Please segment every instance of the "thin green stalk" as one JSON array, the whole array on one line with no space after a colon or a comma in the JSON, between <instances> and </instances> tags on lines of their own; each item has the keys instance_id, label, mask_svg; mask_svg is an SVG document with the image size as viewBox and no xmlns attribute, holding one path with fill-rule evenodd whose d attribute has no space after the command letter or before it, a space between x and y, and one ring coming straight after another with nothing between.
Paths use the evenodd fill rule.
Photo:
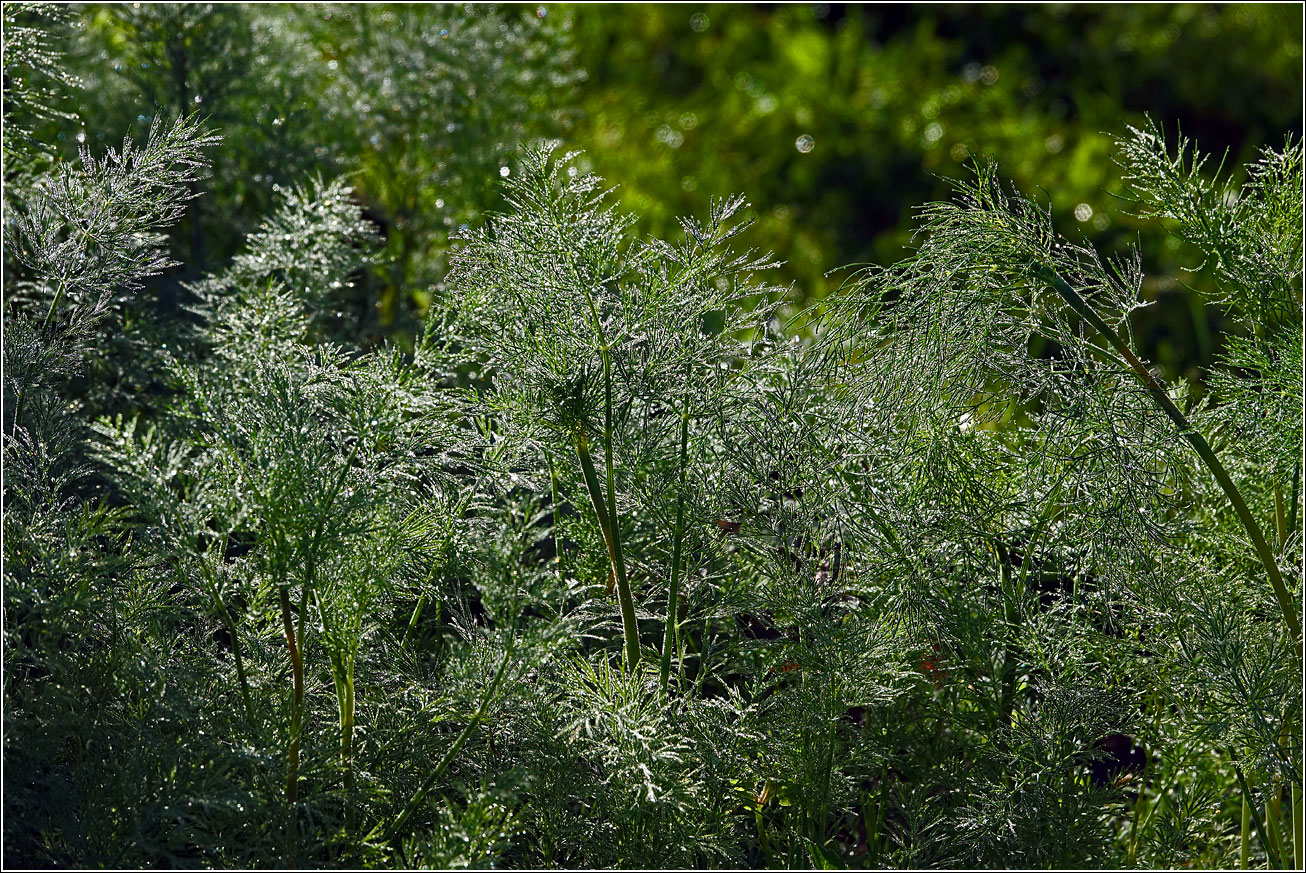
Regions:
<instances>
[{"instance_id":1,"label":"thin green stalk","mask_svg":"<svg viewBox=\"0 0 1306 873\"><path fill-rule=\"evenodd\" d=\"M603 436L608 498L609 528L615 582L618 590L624 633L627 644L627 668L633 670L639 661L638 627L624 559L616 492L612 411L613 413L610 356L605 352L603 357L605 388L605 422Z\"/></svg>"},{"instance_id":2,"label":"thin green stalk","mask_svg":"<svg viewBox=\"0 0 1306 873\"><path fill-rule=\"evenodd\" d=\"M283 582L279 587L279 598L284 630L292 669L292 705L289 744L287 752L287 770L285 791L287 807L286 836L287 859L293 867L298 855L298 835L296 807L298 796L298 776L304 692L304 674L301 650L298 643L289 595L289 586Z\"/></svg>"},{"instance_id":3,"label":"thin green stalk","mask_svg":"<svg viewBox=\"0 0 1306 873\"><path fill-rule=\"evenodd\" d=\"M1013 586L1011 562L1009 553L1001 541L994 541L998 557L1001 589L1004 602L1004 618L1007 624L1005 631L1006 641L1004 647L999 701L998 726L1003 729L1010 727L1014 700L1016 673L1016 649L1012 636L1015 632L1017 619L1016 608L1016 596Z\"/></svg>"},{"instance_id":4,"label":"thin green stalk","mask_svg":"<svg viewBox=\"0 0 1306 873\"><path fill-rule=\"evenodd\" d=\"M1117 333L1087 304L1085 300L1050 268L1040 265L1032 271L1035 276L1049 283L1070 307L1107 339L1143 384L1158 405L1179 429L1181 436L1190 443L1226 495L1249 536L1267 575L1295 648L1298 664L1302 659L1302 635L1296 607L1280 573L1273 550L1238 489L1216 454L1204 438L1192 425L1171 399L1165 388L1139 359Z\"/></svg>"},{"instance_id":5,"label":"thin green stalk","mask_svg":"<svg viewBox=\"0 0 1306 873\"><path fill-rule=\"evenodd\" d=\"M758 835L758 844L766 860L766 867L774 866L773 854L765 825L762 802L756 802L754 809L755 824ZM764 783L760 796L765 796L766 784Z\"/></svg>"},{"instance_id":6,"label":"thin green stalk","mask_svg":"<svg viewBox=\"0 0 1306 873\"><path fill-rule=\"evenodd\" d=\"M1244 798L1245 808L1251 818L1254 829L1271 865L1280 870L1283 866L1278 851L1272 844L1263 825L1257 805L1245 778L1240 765L1235 764L1235 772Z\"/></svg>"},{"instance_id":7,"label":"thin green stalk","mask_svg":"<svg viewBox=\"0 0 1306 873\"><path fill-rule=\"evenodd\" d=\"M52 299L46 315L42 322L42 331L48 328L52 320L58 305L65 291L67 284L67 276L63 276L55 294ZM83 229L83 241L87 233Z\"/></svg>"},{"instance_id":8,"label":"thin green stalk","mask_svg":"<svg viewBox=\"0 0 1306 873\"><path fill-rule=\"evenodd\" d=\"M616 493L612 412L612 391L610 367L610 359L605 354L604 362L605 398L603 442L607 493L607 507L609 514L609 528L612 538L612 555L618 584L627 579L623 553ZM637 659L632 659L632 668Z\"/></svg>"},{"instance_id":9,"label":"thin green stalk","mask_svg":"<svg viewBox=\"0 0 1306 873\"><path fill-rule=\"evenodd\" d=\"M307 621L310 597L311 593L313 602L317 603L316 594L305 584L302 589L298 611L299 620L296 625L296 631L297 645L302 668L302 663L306 649Z\"/></svg>"},{"instance_id":10,"label":"thin green stalk","mask_svg":"<svg viewBox=\"0 0 1306 873\"><path fill-rule=\"evenodd\" d=\"M1147 804L1146 799L1146 783L1142 783L1139 788L1139 792L1134 804L1130 837L1128 858L1130 867L1136 865L1138 842L1142 816L1142 811Z\"/></svg>"},{"instance_id":11,"label":"thin green stalk","mask_svg":"<svg viewBox=\"0 0 1306 873\"><path fill-rule=\"evenodd\" d=\"M1274 847L1276 855L1281 858L1283 843L1281 827L1281 790L1276 786L1271 792L1266 802L1265 809L1265 819L1267 836Z\"/></svg>"},{"instance_id":12,"label":"thin green stalk","mask_svg":"<svg viewBox=\"0 0 1306 873\"><path fill-rule=\"evenodd\" d=\"M345 679L345 704L342 709L341 728L341 746L342 764L344 768L344 784L347 802L346 813L346 827L348 833L353 834L356 828L355 787L355 776L353 764L355 715L354 662L351 658L348 663Z\"/></svg>"},{"instance_id":13,"label":"thin green stalk","mask_svg":"<svg viewBox=\"0 0 1306 873\"><path fill-rule=\"evenodd\" d=\"M689 395L687 391L681 416L679 463L680 471L675 524L673 534L672 561L660 672L661 690L666 691L669 679L671 655L678 626L678 598L684 529L684 501L687 472L688 432L689 418Z\"/></svg>"},{"instance_id":14,"label":"thin green stalk","mask_svg":"<svg viewBox=\"0 0 1306 873\"><path fill-rule=\"evenodd\" d=\"M1249 869L1250 851L1251 816L1251 804L1245 792L1242 793L1239 865L1240 869Z\"/></svg>"},{"instance_id":15,"label":"thin green stalk","mask_svg":"<svg viewBox=\"0 0 1306 873\"><path fill-rule=\"evenodd\" d=\"M435 768L410 799L402 811L385 833L384 841L391 844L395 841L408 821L425 799L466 743L475 727L480 723L489 704L496 695L512 655L506 651L497 670L487 687L478 707L468 724L464 727Z\"/></svg>"},{"instance_id":16,"label":"thin green stalk","mask_svg":"<svg viewBox=\"0 0 1306 873\"><path fill-rule=\"evenodd\" d=\"M427 601L427 596L424 592L420 597L412 613L404 636L401 642L401 648L407 649L423 610Z\"/></svg>"},{"instance_id":17,"label":"thin green stalk","mask_svg":"<svg viewBox=\"0 0 1306 873\"><path fill-rule=\"evenodd\" d=\"M325 499L322 512L311 532L302 537L301 544L304 561L304 570L299 607L300 622L295 623L289 596L289 586L283 581L279 586L279 596L285 634L292 666L293 696L290 733L290 746L288 752L286 793L288 808L288 822L287 847L292 859L297 856L298 843L295 806L298 798L298 774L301 745L305 689L303 656L307 630L307 618L310 599L316 602L314 587L317 554L326 531L327 516L343 486L360 445L356 441ZM352 733L352 714L350 718Z\"/></svg>"},{"instance_id":18,"label":"thin green stalk","mask_svg":"<svg viewBox=\"0 0 1306 873\"><path fill-rule=\"evenodd\" d=\"M207 562L200 560L200 571L226 630L230 638L237 677L247 721L252 732L257 730L251 694L234 618L222 596L217 582L210 571Z\"/></svg>"},{"instance_id":19,"label":"thin green stalk","mask_svg":"<svg viewBox=\"0 0 1306 873\"><path fill-rule=\"evenodd\" d=\"M248 679L237 633L235 622L225 602L218 596L217 601L223 622L230 638L237 676L247 720L251 729L255 729L256 725Z\"/></svg>"},{"instance_id":20,"label":"thin green stalk","mask_svg":"<svg viewBox=\"0 0 1306 873\"><path fill-rule=\"evenodd\" d=\"M1275 484L1273 490L1274 512L1277 540L1279 547L1282 548L1285 544L1288 536L1287 519L1287 510L1281 485Z\"/></svg>"},{"instance_id":21,"label":"thin green stalk","mask_svg":"<svg viewBox=\"0 0 1306 873\"><path fill-rule=\"evenodd\" d=\"M1295 465L1287 527L1290 532L1297 530L1298 511L1300 503L1300 492L1302 469L1302 463L1300 458Z\"/></svg>"},{"instance_id":22,"label":"thin green stalk","mask_svg":"<svg viewBox=\"0 0 1306 873\"><path fill-rule=\"evenodd\" d=\"M627 668L634 669L639 660L638 627L624 561L616 500L613 436L613 397L611 367L611 347L608 341L592 293L581 285L600 343L600 352L604 376L604 425L603 436L608 498L605 534L619 599L626 646ZM577 451L585 473L587 485L603 528L604 504L585 435L582 430L576 435Z\"/></svg>"},{"instance_id":23,"label":"thin green stalk","mask_svg":"<svg viewBox=\"0 0 1306 873\"><path fill-rule=\"evenodd\" d=\"M703 695L703 689L707 673L707 662L711 649L709 636L711 620L711 616L705 617L698 655L699 659L699 669L697 679L697 686L694 696L701 699Z\"/></svg>"},{"instance_id":24,"label":"thin green stalk","mask_svg":"<svg viewBox=\"0 0 1306 873\"><path fill-rule=\"evenodd\" d=\"M884 820L888 798L888 764L886 760L882 765L879 787L879 791L874 808L871 829L868 835L868 852L867 863L869 868L874 868L878 865L880 845L880 836Z\"/></svg>"},{"instance_id":25,"label":"thin green stalk","mask_svg":"<svg viewBox=\"0 0 1306 873\"><path fill-rule=\"evenodd\" d=\"M354 718L353 659L342 653L333 653L331 657L332 665L332 676L337 698L340 732L340 763L343 773L343 780L346 797L346 831L352 835L356 826L356 818L353 804L355 781L352 765Z\"/></svg>"},{"instance_id":26,"label":"thin green stalk","mask_svg":"<svg viewBox=\"0 0 1306 873\"><path fill-rule=\"evenodd\" d=\"M637 621L632 597L615 531L612 527L613 517L607 510L602 490L588 445L588 441L583 432L578 432L575 438L575 446L589 494L607 546L619 599L626 650L627 667L632 670L638 663L640 654Z\"/></svg>"},{"instance_id":27,"label":"thin green stalk","mask_svg":"<svg viewBox=\"0 0 1306 873\"><path fill-rule=\"evenodd\" d=\"M61 281L48 309L47 314L43 320L41 328L43 332L48 328L66 287L66 278ZM14 425L14 433L16 434L26 393L27 384L23 384L18 390L15 400L13 417Z\"/></svg>"},{"instance_id":28,"label":"thin green stalk","mask_svg":"<svg viewBox=\"0 0 1306 873\"><path fill-rule=\"evenodd\" d=\"M562 552L558 536L558 532L560 524L560 503L558 485L558 474L549 451L546 447L543 451L548 469L550 482L551 512L552 519L551 532L554 548L554 557L559 579L563 579L564 571L562 563Z\"/></svg>"},{"instance_id":29,"label":"thin green stalk","mask_svg":"<svg viewBox=\"0 0 1306 873\"><path fill-rule=\"evenodd\" d=\"M1303 869L1303 794L1301 785L1293 784L1291 792L1293 827L1293 849L1294 869Z\"/></svg>"}]
</instances>

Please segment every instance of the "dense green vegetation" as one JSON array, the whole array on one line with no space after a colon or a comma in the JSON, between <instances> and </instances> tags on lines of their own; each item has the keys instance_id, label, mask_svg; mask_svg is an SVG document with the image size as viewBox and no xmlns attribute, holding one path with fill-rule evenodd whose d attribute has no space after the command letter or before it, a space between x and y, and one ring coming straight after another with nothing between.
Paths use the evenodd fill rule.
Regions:
<instances>
[{"instance_id":1,"label":"dense green vegetation","mask_svg":"<svg viewBox=\"0 0 1306 873\"><path fill-rule=\"evenodd\" d=\"M1301 867L1302 851L1302 279L1301 8L1260 7L549 7L4 5L4 863L17 866L782 867Z\"/></svg>"}]
</instances>

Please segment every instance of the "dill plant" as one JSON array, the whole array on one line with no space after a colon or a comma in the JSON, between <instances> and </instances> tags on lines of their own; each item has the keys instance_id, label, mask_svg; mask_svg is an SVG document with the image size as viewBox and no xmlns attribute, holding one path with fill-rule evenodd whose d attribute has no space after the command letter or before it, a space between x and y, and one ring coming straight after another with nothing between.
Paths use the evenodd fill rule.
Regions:
<instances>
[{"instance_id":1,"label":"dill plant","mask_svg":"<svg viewBox=\"0 0 1306 873\"><path fill-rule=\"evenodd\" d=\"M132 831L151 830L149 803L137 808L116 807L111 799L126 784L158 785L170 768L189 767L176 742L176 723L195 716L194 703L166 686L167 634L177 633L162 614L150 612L164 594L138 571L149 555L128 537L128 513L104 494L88 458L88 435L75 386L90 368L101 339L122 330L126 315L140 310L143 283L171 265L162 236L184 211L188 185L205 166L205 151L217 142L195 119L180 119L172 125L155 124L143 144L130 142L97 158L86 148L76 163L55 162L8 186L6 193L6 281L4 305L5 649L7 675L27 677L6 687L6 808L23 819L23 826L6 832L6 848L32 860L63 858L67 853L115 857ZM77 815L77 796L107 810L93 820ZM190 749L201 757L215 751L200 735ZM183 654L187 669L203 675L204 664ZM159 858L174 849L165 838L154 844ZM22 140L15 136L4 143L8 157ZM126 741L130 732L145 740L137 745Z\"/></svg>"},{"instance_id":2,"label":"dill plant","mask_svg":"<svg viewBox=\"0 0 1306 873\"><path fill-rule=\"evenodd\" d=\"M4 149L27 160L5 205L5 852L32 864L377 866L1117 866L1300 861L1301 143L1263 152L1241 186L1211 180L1186 141L1171 149L1152 125L1123 137L1118 156L1130 197L1200 254L1237 329L1199 398L1165 384L1138 359L1131 315L1141 304L1141 261L1106 257L1057 235L1049 211L980 163L952 201L924 206L914 252L899 264L859 271L823 304L783 323L767 257L734 248L747 231L740 198L715 201L673 239L639 237L598 180L550 145L511 151L486 128L457 168L415 147L435 108L458 107L452 46L506 40L513 60L480 59L507 83L491 114L531 105L529 24L488 16L441 35L442 8L415 33L375 33L370 16L295 24L341 61L329 100L365 129L398 116L407 133L368 159L354 182L314 180L261 193L272 207L229 262L178 286L186 317L164 325L149 282L174 266L166 245L222 144L193 118L153 122L139 142L67 163L16 137ZM427 293L441 256L382 239L364 212L368 197L402 197L411 179L442 180L397 206L428 240L483 207L506 166L502 208L468 230L414 350L369 344L343 312L371 269L389 271L403 292ZM113 334L135 332L146 396L105 400L91 367ZM61 74L40 33L10 30L6 5L7 60ZM451 73L392 109L370 103L396 63L412 86L434 68ZM142 10L140 46L190 31ZM466 203L425 202L477 173ZM32 116L49 119L46 94L30 91ZM223 20L245 34L247 9Z\"/></svg>"},{"instance_id":3,"label":"dill plant","mask_svg":"<svg viewBox=\"0 0 1306 873\"><path fill-rule=\"evenodd\" d=\"M1169 645L1181 672L1195 671L1221 692L1220 717L1207 707L1210 693L1197 694L1182 707L1206 742L1229 747L1236 763L1249 756L1280 786L1301 782L1296 676L1300 668L1299 592L1290 590L1277 564L1295 565L1286 518L1297 448L1270 457L1270 471L1249 462L1230 430L1253 395L1268 419L1287 425L1267 439L1285 447L1300 427L1300 387L1246 369L1248 348L1289 365L1300 357L1300 144L1263 155L1241 191L1205 181L1180 144L1178 157L1169 157L1159 131L1151 126L1120 141L1127 181L1146 215L1174 220L1179 234L1205 251L1228 304L1245 322L1249 338L1235 340L1214 385L1228 393L1182 412L1183 395L1173 395L1133 353L1128 313L1139 306L1141 271L1134 257L1110 261L1057 235L1044 208L1002 187L993 166L979 165L974 182L959 183L958 200L924 207L917 254L890 268L871 271L830 306L828 342L841 353L872 414L910 438L903 443L933 483L946 484L939 465L960 439L1011 447L984 451L978 506L965 509L997 557L1004 590L1014 581L1027 592L1033 543L1077 564L1076 595L1095 597L1103 629L1120 636L1123 617L1150 646ZM1270 837L1262 849L1276 863L1283 843ZM1262 530L1268 521L1284 535L1276 548ZM1011 553L1016 542L1024 552L1013 579ZM1264 392L1270 384L1284 386L1271 402ZM1268 608L1279 618L1268 625L1258 617ZM944 506L956 500L931 489ZM1000 486L1013 473L1019 488Z\"/></svg>"},{"instance_id":4,"label":"dill plant","mask_svg":"<svg viewBox=\"0 0 1306 873\"><path fill-rule=\"evenodd\" d=\"M566 103L577 75L564 15L538 16L536 9L484 6L472 12L454 4L318 4L302 7L196 3L192 4L100 4L87 14L62 67L80 76L99 99L82 109L84 129L96 138L105 130L146 127L152 117L200 111L221 131L228 146L211 156L215 166L205 185L206 197L195 204L174 240L191 280L238 253L246 235L279 205L274 186L292 187L315 173L330 177L348 172L354 194L380 233L382 254L342 301L340 323L357 337L410 336L420 330L420 312L439 298L452 233L496 203L498 172L521 141L566 130L571 111Z\"/></svg>"},{"instance_id":5,"label":"dill plant","mask_svg":"<svg viewBox=\"0 0 1306 873\"><path fill-rule=\"evenodd\" d=\"M617 461L624 432L647 426L650 405L679 416L679 471L685 470L688 422L695 383L719 366L727 366L739 349L735 335L754 326L757 314L740 303L765 296L770 289L749 283L748 275L767 266L767 260L731 254L721 246L741 229L726 224L743 203L736 198L717 205L705 226L685 222L683 243L635 240L629 232L633 219L605 206L599 179L576 172L571 154L556 162L547 148L525 151L517 173L506 184L506 199L514 211L494 217L484 228L468 231L449 280L462 318L458 331L466 351L491 372L492 388L485 398L486 410L503 410L507 436L530 451L537 445L574 454L610 560L611 582L619 602L627 666L633 669L641 659L642 647L627 560ZM675 522L672 579L678 578L684 508ZM603 451L597 468L593 443ZM669 602L675 608L674 581Z\"/></svg>"}]
</instances>

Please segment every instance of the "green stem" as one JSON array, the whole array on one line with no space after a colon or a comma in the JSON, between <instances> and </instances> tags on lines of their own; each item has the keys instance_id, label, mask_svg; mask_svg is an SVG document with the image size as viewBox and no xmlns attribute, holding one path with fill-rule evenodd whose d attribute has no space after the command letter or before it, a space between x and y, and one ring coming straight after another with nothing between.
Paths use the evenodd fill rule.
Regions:
<instances>
[{"instance_id":1,"label":"green stem","mask_svg":"<svg viewBox=\"0 0 1306 873\"><path fill-rule=\"evenodd\" d=\"M1001 589L1004 601L1004 617L1007 623L1005 631L1006 643L1004 647L999 706L999 728L1009 728L1011 724L1011 715L1014 704L1014 698L1016 674L1016 647L1013 637L1017 627L1016 595L1013 584L1010 554L1001 541L995 541L999 564ZM1024 565L1031 563L1028 558Z\"/></svg>"},{"instance_id":2,"label":"green stem","mask_svg":"<svg viewBox=\"0 0 1306 873\"><path fill-rule=\"evenodd\" d=\"M401 648L407 649L408 646L427 601L427 596L424 592L419 598L411 616L401 644Z\"/></svg>"},{"instance_id":3,"label":"green stem","mask_svg":"<svg viewBox=\"0 0 1306 873\"><path fill-rule=\"evenodd\" d=\"M626 648L627 667L631 669L638 664L640 654L637 621L632 596L618 545L616 533L612 527L613 517L609 514L586 437L583 432L578 432L575 438L575 446L589 494L609 553L619 600Z\"/></svg>"},{"instance_id":4,"label":"green stem","mask_svg":"<svg viewBox=\"0 0 1306 873\"><path fill-rule=\"evenodd\" d=\"M1274 514L1278 547L1282 548L1285 544L1288 536L1287 515L1283 492L1281 485L1275 484L1273 490Z\"/></svg>"},{"instance_id":5,"label":"green stem","mask_svg":"<svg viewBox=\"0 0 1306 873\"><path fill-rule=\"evenodd\" d=\"M1297 526L1298 512L1300 501L1300 491L1302 468L1302 463L1300 458L1295 465L1289 512L1287 523L1287 527L1290 532L1296 531Z\"/></svg>"},{"instance_id":6,"label":"green stem","mask_svg":"<svg viewBox=\"0 0 1306 873\"><path fill-rule=\"evenodd\" d=\"M1171 399L1166 389L1138 358L1118 334L1087 304L1085 300L1050 268L1041 265L1032 271L1034 275L1050 284L1073 310L1086 320L1108 340L1143 384L1158 405L1179 429L1180 433L1192 446L1226 495L1249 536L1267 575L1295 648L1298 664L1302 659L1302 641L1301 628L1293 598L1282 578L1272 549L1238 489L1216 454L1204 438L1192 425Z\"/></svg>"},{"instance_id":7,"label":"green stem","mask_svg":"<svg viewBox=\"0 0 1306 873\"><path fill-rule=\"evenodd\" d=\"M1271 792L1266 802L1265 817L1267 835L1278 857L1282 858L1282 849L1283 843L1280 823L1281 819L1281 790L1276 786Z\"/></svg>"},{"instance_id":8,"label":"green stem","mask_svg":"<svg viewBox=\"0 0 1306 873\"><path fill-rule=\"evenodd\" d=\"M454 759L466 743L475 727L480 723L489 704L495 696L512 655L506 651L494 676L488 686L475 713L459 734L435 768L417 790L385 834L384 841L392 843L396 840L409 819L422 803Z\"/></svg>"},{"instance_id":9,"label":"green stem","mask_svg":"<svg viewBox=\"0 0 1306 873\"><path fill-rule=\"evenodd\" d=\"M349 834L354 834L356 827L355 788L355 775L353 767L353 758L355 715L355 700L353 675L355 662L350 658L347 663L344 682L345 692L341 713L341 757L344 770L344 785L346 797L346 829Z\"/></svg>"},{"instance_id":10,"label":"green stem","mask_svg":"<svg viewBox=\"0 0 1306 873\"><path fill-rule=\"evenodd\" d=\"M1250 851L1251 816L1251 803L1245 791L1242 795L1239 864L1240 869L1249 869Z\"/></svg>"},{"instance_id":11,"label":"green stem","mask_svg":"<svg viewBox=\"0 0 1306 873\"><path fill-rule=\"evenodd\" d=\"M634 669L639 660L638 627L624 562L616 501L613 437L613 399L611 365L611 347L603 327L602 321L590 290L582 285L581 289L585 296L599 341L604 377L604 452L609 502L607 508L606 537L620 603L627 654L627 669ZM577 448L595 509L603 526L603 502L584 432L576 434ZM573 275L579 281L572 266Z\"/></svg>"},{"instance_id":12,"label":"green stem","mask_svg":"<svg viewBox=\"0 0 1306 873\"><path fill-rule=\"evenodd\" d=\"M42 331L48 329L58 305L65 291L67 283L67 277L62 278L45 316L42 323Z\"/></svg>"},{"instance_id":13,"label":"green stem","mask_svg":"<svg viewBox=\"0 0 1306 873\"><path fill-rule=\"evenodd\" d=\"M888 765L886 760L882 765L878 794L874 808L871 827L868 837L868 853L867 862L869 868L874 869L877 865L879 856L880 836L885 815L888 796Z\"/></svg>"},{"instance_id":14,"label":"green stem","mask_svg":"<svg viewBox=\"0 0 1306 873\"><path fill-rule=\"evenodd\" d=\"M609 523L615 577L621 608L623 627L627 642L628 668L633 670L639 660L638 628L624 558L616 493L612 412L612 388L609 356L604 354L605 403L605 425L603 435L606 471Z\"/></svg>"},{"instance_id":15,"label":"green stem","mask_svg":"<svg viewBox=\"0 0 1306 873\"><path fill-rule=\"evenodd\" d=\"M1141 825L1142 811L1146 806L1146 783L1141 783L1139 789L1139 793L1134 804L1128 856L1130 867L1135 865L1137 856L1138 840Z\"/></svg>"},{"instance_id":16,"label":"green stem","mask_svg":"<svg viewBox=\"0 0 1306 873\"><path fill-rule=\"evenodd\" d=\"M1246 810L1250 815L1254 829L1266 853L1269 863L1277 868L1282 870L1282 864L1278 853L1272 845L1263 826L1257 805L1245 778L1240 765L1235 764L1235 772L1242 791Z\"/></svg>"},{"instance_id":17,"label":"green stem","mask_svg":"<svg viewBox=\"0 0 1306 873\"><path fill-rule=\"evenodd\" d=\"M235 666L247 720L251 729L255 729L256 723L254 716L251 692L234 620L225 602L219 597L217 601L223 621L231 641Z\"/></svg>"},{"instance_id":18,"label":"green stem","mask_svg":"<svg viewBox=\"0 0 1306 873\"><path fill-rule=\"evenodd\" d=\"M675 525L673 535L672 561L660 672L661 690L666 691L669 678L671 656L678 626L678 599L682 551L684 535L684 501L687 471L688 432L689 418L689 395L687 391L684 401L681 418L679 463L680 469Z\"/></svg>"},{"instance_id":19,"label":"green stem","mask_svg":"<svg viewBox=\"0 0 1306 873\"><path fill-rule=\"evenodd\" d=\"M352 835L355 828L355 818L353 806L354 786L354 775L352 769L352 746L354 722L354 712L352 678L353 666L352 659L344 653L336 652L331 655L332 673L337 699L340 730L340 764L342 768L346 800L346 831Z\"/></svg>"},{"instance_id":20,"label":"green stem","mask_svg":"<svg viewBox=\"0 0 1306 873\"><path fill-rule=\"evenodd\" d=\"M42 322L41 329L43 333L49 326L67 285L67 276L61 279L55 294L52 299L46 315ZM23 385L18 390L16 396L13 415L14 427L14 433L16 434L27 387L27 385ZM83 240L85 237L85 231L83 231Z\"/></svg>"},{"instance_id":21,"label":"green stem","mask_svg":"<svg viewBox=\"0 0 1306 873\"><path fill-rule=\"evenodd\" d=\"M1303 869L1303 794L1301 785L1293 784L1291 791L1291 795L1293 827L1293 847L1294 869Z\"/></svg>"},{"instance_id":22,"label":"green stem","mask_svg":"<svg viewBox=\"0 0 1306 873\"><path fill-rule=\"evenodd\" d=\"M562 562L562 553L558 533L561 521L558 482L558 473L548 449L544 448L544 454L549 473L550 483L551 511L552 520L551 531L554 548L554 558L557 569L559 580L563 579L565 574Z\"/></svg>"},{"instance_id":23,"label":"green stem","mask_svg":"<svg viewBox=\"0 0 1306 873\"><path fill-rule=\"evenodd\" d=\"M238 637L235 620L222 596L216 579L208 568L207 553L200 561L200 571L225 628L230 638L237 677L248 725L252 731L257 731L250 688Z\"/></svg>"},{"instance_id":24,"label":"green stem","mask_svg":"<svg viewBox=\"0 0 1306 873\"><path fill-rule=\"evenodd\" d=\"M289 595L289 586L283 583L279 587L279 598L284 630L292 669L292 686L293 690L289 744L287 752L287 770L285 791L287 806L286 845L289 865L294 867L298 854L298 840L296 806L298 795L298 776L304 692L304 674L301 649L298 644L296 630Z\"/></svg>"}]
</instances>

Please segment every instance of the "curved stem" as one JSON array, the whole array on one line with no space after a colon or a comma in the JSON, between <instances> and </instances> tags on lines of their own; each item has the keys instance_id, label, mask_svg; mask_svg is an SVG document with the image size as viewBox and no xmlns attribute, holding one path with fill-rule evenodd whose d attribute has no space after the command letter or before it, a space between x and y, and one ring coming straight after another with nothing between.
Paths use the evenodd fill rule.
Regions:
<instances>
[{"instance_id":1,"label":"curved stem","mask_svg":"<svg viewBox=\"0 0 1306 873\"><path fill-rule=\"evenodd\" d=\"M607 507L609 514L609 526L614 575L622 610L623 628L627 639L628 665L631 669L638 663L639 657L638 635L632 595L630 588L624 559L616 494L612 410L612 388L609 356L604 354L605 401L605 425L603 434L607 487Z\"/></svg>"},{"instance_id":2,"label":"curved stem","mask_svg":"<svg viewBox=\"0 0 1306 873\"><path fill-rule=\"evenodd\" d=\"M256 730L257 728L247 674L234 619L227 604L220 597L215 595L221 618L225 626L231 641L234 662L246 717L251 730Z\"/></svg>"},{"instance_id":3,"label":"curved stem","mask_svg":"<svg viewBox=\"0 0 1306 873\"><path fill-rule=\"evenodd\" d=\"M632 670L639 661L638 628L621 545L618 510L616 506L615 471L613 452L613 400L611 366L611 348L593 297L588 288L581 284L573 266L572 271L585 297L600 344L600 352L604 377L604 426L603 435L608 497L606 513L603 499L584 432L578 432L576 438L577 450L596 512L600 518L600 526L604 531L620 603L627 654L627 667Z\"/></svg>"},{"instance_id":4,"label":"curved stem","mask_svg":"<svg viewBox=\"0 0 1306 873\"><path fill-rule=\"evenodd\" d=\"M1170 398L1166 389L1139 359L1117 333L1089 306L1085 300L1050 268L1042 265L1033 270L1033 275L1047 282L1075 312L1085 319L1108 340L1143 384L1158 405L1179 429L1181 435L1190 443L1222 489L1247 532L1265 570L1296 650L1298 662L1302 659L1302 632L1295 603L1279 571L1273 550L1238 489L1216 454L1202 435L1193 426Z\"/></svg>"},{"instance_id":5,"label":"curved stem","mask_svg":"<svg viewBox=\"0 0 1306 873\"><path fill-rule=\"evenodd\" d=\"M612 526L613 517L608 510L586 437L582 431L575 436L576 449L586 484L609 554L619 599L626 650L627 666L632 669L638 663L640 655L637 621L632 596L618 544L616 533Z\"/></svg>"},{"instance_id":6,"label":"curved stem","mask_svg":"<svg viewBox=\"0 0 1306 873\"><path fill-rule=\"evenodd\" d=\"M468 740L473 729L480 723L489 704L496 694L511 657L511 652L505 652L501 662L486 690L475 713L459 734L435 768L424 781L386 832L385 842L394 842L411 816L421 804Z\"/></svg>"}]
</instances>

